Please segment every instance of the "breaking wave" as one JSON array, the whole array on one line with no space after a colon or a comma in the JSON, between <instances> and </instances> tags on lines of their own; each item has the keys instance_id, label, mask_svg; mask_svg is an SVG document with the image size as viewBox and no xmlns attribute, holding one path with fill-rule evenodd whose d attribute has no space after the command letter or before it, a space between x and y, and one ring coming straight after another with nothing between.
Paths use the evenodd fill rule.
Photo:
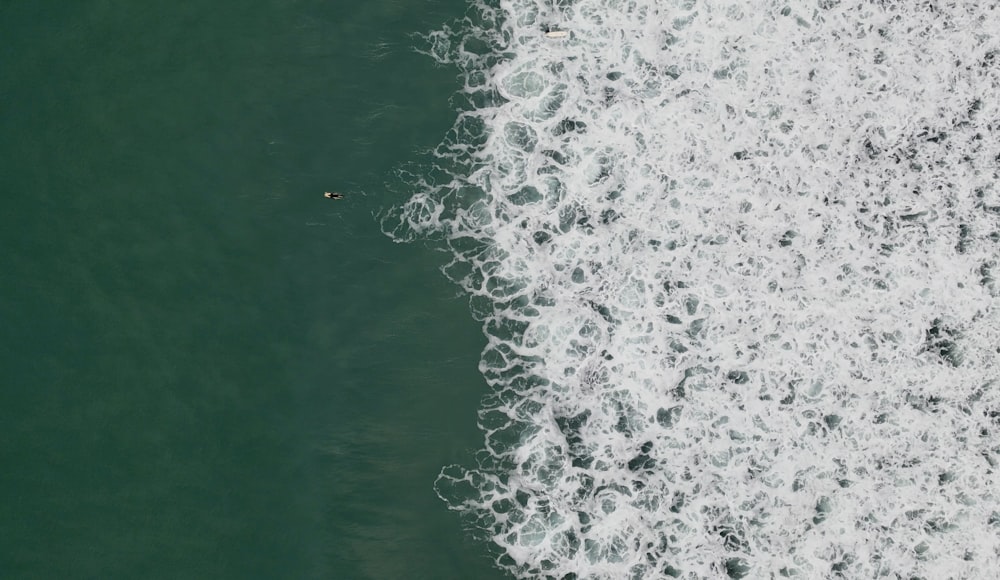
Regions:
<instances>
[{"instance_id":1,"label":"breaking wave","mask_svg":"<svg viewBox=\"0 0 1000 580\"><path fill-rule=\"evenodd\" d=\"M479 415L486 442L476 466L447 466L436 483L439 495L497 549L497 564L519 578L983 578L1000 565L1000 314L1000 189L1000 7L995 3L917 1L506 0L478 4L468 20L426 36L425 51L462 72L461 112L430 165L409 176L415 195L383 222L397 240L434 239L453 256L442 271L466 291L488 339L480 368L492 388ZM549 27L570 31L566 38L546 38Z\"/></svg>"}]
</instances>

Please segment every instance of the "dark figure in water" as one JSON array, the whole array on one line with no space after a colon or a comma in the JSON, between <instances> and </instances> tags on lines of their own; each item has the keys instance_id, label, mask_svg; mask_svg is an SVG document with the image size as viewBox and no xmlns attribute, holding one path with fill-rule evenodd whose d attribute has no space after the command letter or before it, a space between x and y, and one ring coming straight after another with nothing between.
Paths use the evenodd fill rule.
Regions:
<instances>
[{"instance_id":1,"label":"dark figure in water","mask_svg":"<svg viewBox=\"0 0 1000 580\"><path fill-rule=\"evenodd\" d=\"M344 196L342 194L329 192L325 192L323 197L336 200L343 199Z\"/></svg>"}]
</instances>

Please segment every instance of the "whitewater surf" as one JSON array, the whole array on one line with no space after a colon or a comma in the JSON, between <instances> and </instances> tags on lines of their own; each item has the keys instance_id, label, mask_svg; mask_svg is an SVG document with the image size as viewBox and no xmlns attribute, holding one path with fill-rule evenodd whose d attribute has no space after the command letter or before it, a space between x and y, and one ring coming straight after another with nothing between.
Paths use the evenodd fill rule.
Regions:
<instances>
[{"instance_id":1,"label":"whitewater surf","mask_svg":"<svg viewBox=\"0 0 1000 580\"><path fill-rule=\"evenodd\" d=\"M1000 317L997 310L1000 243L1000 39L1000 10L995 3L862 1L768 2L685 0L508 0L478 4L467 20L425 36L426 54L462 72L459 118L429 164L409 176L413 197L384 220L384 229L398 240L429 239L453 257L442 271L464 289L489 341L480 366L492 389L479 415L486 440L477 465L444 467L436 485L439 495L496 549L497 563L518 578L984 578L1000 565L1000 501L996 466L1000 458Z\"/></svg>"}]
</instances>

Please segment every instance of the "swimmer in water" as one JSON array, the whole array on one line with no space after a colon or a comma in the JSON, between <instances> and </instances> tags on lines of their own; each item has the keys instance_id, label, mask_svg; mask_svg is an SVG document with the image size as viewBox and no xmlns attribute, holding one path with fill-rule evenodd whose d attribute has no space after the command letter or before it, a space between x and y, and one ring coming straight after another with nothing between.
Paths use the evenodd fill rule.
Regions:
<instances>
[{"instance_id":1,"label":"swimmer in water","mask_svg":"<svg viewBox=\"0 0 1000 580\"><path fill-rule=\"evenodd\" d=\"M325 192L323 197L336 200L343 199L344 196L342 194L329 192Z\"/></svg>"}]
</instances>

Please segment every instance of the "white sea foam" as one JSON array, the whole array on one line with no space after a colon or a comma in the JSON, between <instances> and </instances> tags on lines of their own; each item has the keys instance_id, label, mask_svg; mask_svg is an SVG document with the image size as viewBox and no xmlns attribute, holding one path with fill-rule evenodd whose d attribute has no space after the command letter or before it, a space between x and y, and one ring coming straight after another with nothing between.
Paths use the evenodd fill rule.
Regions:
<instances>
[{"instance_id":1,"label":"white sea foam","mask_svg":"<svg viewBox=\"0 0 1000 580\"><path fill-rule=\"evenodd\" d=\"M479 5L474 18L426 37L428 54L463 70L465 107L437 155L437 164L412 178L418 193L385 223L396 238L434 237L454 254L444 272L466 289L489 340L480 368L494 389L479 417L487 440L478 466L448 466L437 481L438 494L498 547L498 564L521 578L772 578L986 578L1000 566L1000 314L1000 187L1000 7L992 2L613 0L507 0ZM571 33L557 42L544 36L549 25Z\"/></svg>"}]
</instances>

